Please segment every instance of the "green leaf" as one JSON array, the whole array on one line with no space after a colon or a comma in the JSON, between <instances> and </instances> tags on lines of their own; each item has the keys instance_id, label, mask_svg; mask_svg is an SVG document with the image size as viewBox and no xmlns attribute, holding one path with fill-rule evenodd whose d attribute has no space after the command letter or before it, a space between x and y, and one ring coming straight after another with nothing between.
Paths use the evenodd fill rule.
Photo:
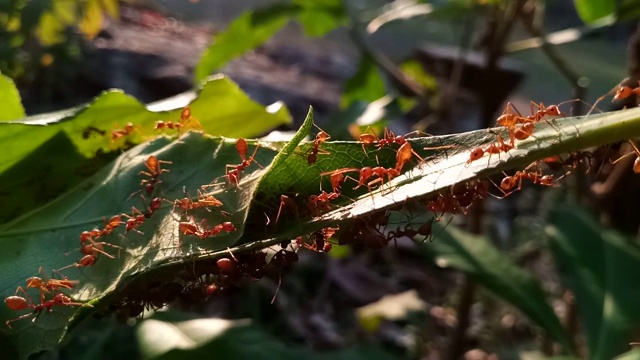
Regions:
<instances>
[{"instance_id":1,"label":"green leaf","mask_svg":"<svg viewBox=\"0 0 640 360\"><path fill-rule=\"evenodd\" d=\"M9 78L1 74L0 75L0 104L2 104L2 110L0 113L0 121L15 120L25 116L25 112L21 102L21 97L13 81Z\"/></svg>"},{"instance_id":2,"label":"green leaf","mask_svg":"<svg viewBox=\"0 0 640 360\"><path fill-rule=\"evenodd\" d=\"M285 5L276 5L262 10L250 11L245 12L234 20L225 31L217 35L209 46L202 55L200 60L195 70L194 77L197 83L217 70L218 70L229 61L262 44L282 28L286 25L291 16L297 12L299 8L295 6Z\"/></svg>"},{"instance_id":3,"label":"green leaf","mask_svg":"<svg viewBox=\"0 0 640 360\"><path fill-rule=\"evenodd\" d=\"M590 359L610 359L628 348L628 343L633 340L631 332L640 321L640 309L637 302L640 297L640 281L635 273L640 265L640 249L632 239L601 227L597 222L578 207L566 205L554 208L548 229L551 249L568 286L572 289L589 345Z\"/></svg>"},{"instance_id":4,"label":"green leaf","mask_svg":"<svg viewBox=\"0 0 640 360\"><path fill-rule=\"evenodd\" d=\"M356 74L345 83L344 91L341 100L341 108L347 108L356 101L363 101L372 102L385 96L385 84L373 60L367 56L363 56L361 60Z\"/></svg>"},{"instance_id":5,"label":"green leaf","mask_svg":"<svg viewBox=\"0 0 640 360\"><path fill-rule=\"evenodd\" d=\"M616 0L574 0L574 5L578 14L582 20L586 23L590 23L600 19L606 16L614 14L616 10Z\"/></svg>"},{"instance_id":6,"label":"green leaf","mask_svg":"<svg viewBox=\"0 0 640 360\"><path fill-rule=\"evenodd\" d=\"M88 105L53 113L35 116L9 123L1 123L0 140L6 147L0 154L0 193L5 194L7 203L0 211L0 222L6 221L51 199L93 173L114 157L108 152L115 152L127 142L137 143L161 133L154 129L156 120L178 120L182 107L189 105L193 114L199 121L204 131L210 134L239 137L255 136L281 124L290 122L288 111L282 106L275 104L266 109L248 98L235 83L224 77L213 77L208 80L198 92L190 92L146 107L135 99L118 91L105 92ZM124 140L114 142L111 138L111 131L129 122L136 126L136 131ZM105 133L87 132L87 129L96 129ZM28 156L36 153L49 155ZM177 132L167 130L168 135Z\"/></svg>"},{"instance_id":7,"label":"green leaf","mask_svg":"<svg viewBox=\"0 0 640 360\"><path fill-rule=\"evenodd\" d=\"M566 351L570 352L569 340L552 308L548 304L544 293L538 284L529 273L511 261L509 257L497 249L483 236L476 236L451 227L444 229L437 221L433 226L433 236L435 241L424 244L423 250L433 263L444 268L450 267L461 271L467 274L497 297L515 306L549 334L549 336L562 345Z\"/></svg>"},{"instance_id":8,"label":"green leaf","mask_svg":"<svg viewBox=\"0 0 640 360\"><path fill-rule=\"evenodd\" d=\"M147 360L198 359L209 357L214 353L216 359L236 359L240 358L255 359L308 359L312 360L337 359L387 360L396 358L377 346L362 346L328 352L319 352L298 346L288 346L278 341L258 327L251 325L247 320L200 319L168 323L158 320L150 319L142 322L137 331L142 358Z\"/></svg>"},{"instance_id":9,"label":"green leaf","mask_svg":"<svg viewBox=\"0 0 640 360\"><path fill-rule=\"evenodd\" d=\"M347 22L347 17L341 0L324 0L320 1L300 0L294 0L293 3L301 7L300 14L296 17L303 27L307 36L318 37L323 36L339 27Z\"/></svg>"}]
</instances>

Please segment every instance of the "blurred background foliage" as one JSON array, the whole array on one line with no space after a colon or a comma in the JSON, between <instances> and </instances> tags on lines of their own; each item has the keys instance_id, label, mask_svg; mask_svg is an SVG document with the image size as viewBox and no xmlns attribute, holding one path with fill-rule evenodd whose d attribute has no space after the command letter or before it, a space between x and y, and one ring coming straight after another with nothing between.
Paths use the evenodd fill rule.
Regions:
<instances>
[{"instance_id":1,"label":"blurred background foliage","mask_svg":"<svg viewBox=\"0 0 640 360\"><path fill-rule=\"evenodd\" d=\"M370 125L379 130L386 126L401 134L417 129L440 135L491 126L509 100L527 115L531 101L557 104L575 98L586 101L563 104L563 111L575 115L608 109L609 104L601 101L595 110L589 106L627 76L629 85L640 81L640 4L635 0L559 1L511 0L390 1L374 0L210 1L0 0L0 71L15 81L28 115L79 105L111 87L121 88L147 104L191 89L212 72L224 72L255 100L267 105L283 99L299 126L310 103L316 110L317 122L336 139L348 139ZM338 247L327 255L301 251L299 265L282 275L221 293L205 303L181 309L179 303L145 315L145 320L121 322L112 317L86 320L62 348L39 355L41 359L154 358L298 358L546 359L640 359L640 354L628 344L640 339L639 282L634 274L640 266L638 242L640 185L627 161L611 162L631 149L624 143L598 150L600 161L573 171L562 186L544 190L528 187L504 201L489 200L465 216L456 217L428 243L402 242L381 251ZM401 228L408 220L401 218L392 224ZM638 105L635 98L617 107ZM278 130L295 129L283 124Z\"/></svg>"}]
</instances>

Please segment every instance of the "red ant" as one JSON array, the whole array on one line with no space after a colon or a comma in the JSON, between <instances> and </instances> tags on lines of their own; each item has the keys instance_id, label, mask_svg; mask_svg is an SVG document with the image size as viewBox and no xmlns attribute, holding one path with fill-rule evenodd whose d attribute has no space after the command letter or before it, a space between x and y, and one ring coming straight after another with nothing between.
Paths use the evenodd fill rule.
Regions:
<instances>
[{"instance_id":1,"label":"red ant","mask_svg":"<svg viewBox=\"0 0 640 360\"><path fill-rule=\"evenodd\" d=\"M128 219L125 224L125 230L128 234L129 231L134 231L140 234L144 234L140 231L136 229L140 226L143 225L147 218L151 216L151 211L147 212L147 214L143 213L135 207L132 207L132 214L130 215L124 213L120 214Z\"/></svg>"},{"instance_id":2,"label":"red ant","mask_svg":"<svg viewBox=\"0 0 640 360\"><path fill-rule=\"evenodd\" d=\"M341 194L333 192L331 193L327 193L324 191L319 195L310 195L308 199L307 206L311 214L314 216L320 213L331 210L330 200L337 199Z\"/></svg>"},{"instance_id":3,"label":"red ant","mask_svg":"<svg viewBox=\"0 0 640 360\"><path fill-rule=\"evenodd\" d=\"M88 306L92 307L92 305L77 302L73 302L71 298L62 293L58 293L50 300L41 302L40 304L34 304L30 296L23 290L24 294L26 295L27 299L17 296L17 291L15 296L10 296L5 299L5 304L11 309L17 311L27 309L31 309L34 311L28 314L22 315L14 319L5 322L6 326L12 329L10 324L13 322L36 315L32 322L36 320L42 311L46 310L50 313L54 306Z\"/></svg>"},{"instance_id":4,"label":"red ant","mask_svg":"<svg viewBox=\"0 0 640 360\"><path fill-rule=\"evenodd\" d=\"M177 207L181 209L186 211L203 208L214 207L219 207L223 205L223 203L212 195L204 195L198 191L198 200L194 201L191 198L187 197L180 199L176 199L174 202L174 209Z\"/></svg>"},{"instance_id":5,"label":"red ant","mask_svg":"<svg viewBox=\"0 0 640 360\"><path fill-rule=\"evenodd\" d=\"M500 185L500 189L504 194L503 198L507 196L516 191L521 190L523 179L527 179L531 180L535 184L539 184L545 186L553 186L553 175L542 175L541 171L531 172L527 170L534 165L538 165L535 163L521 171L517 171L511 176L507 176L501 181Z\"/></svg>"},{"instance_id":6,"label":"red ant","mask_svg":"<svg viewBox=\"0 0 640 360\"><path fill-rule=\"evenodd\" d=\"M310 149L310 153L307 158L307 159L309 165L314 164L317 160L317 154L328 154L330 153L319 148L320 145L330 139L331 137L329 134L316 125L314 124L320 131L318 133L313 143L313 147L314 148Z\"/></svg>"},{"instance_id":7,"label":"red ant","mask_svg":"<svg viewBox=\"0 0 640 360\"><path fill-rule=\"evenodd\" d=\"M613 164L615 164L624 158L630 155L636 154L636 158L633 164L633 170L636 174L640 173L640 151L633 141L632 140L628 140L629 144L633 147L634 151L627 154L623 155L619 158L617 160L613 161Z\"/></svg>"},{"instance_id":8,"label":"red ant","mask_svg":"<svg viewBox=\"0 0 640 360\"><path fill-rule=\"evenodd\" d=\"M489 184L485 181L471 181L465 183L461 186L457 186L452 188L450 193L441 193L434 199L428 202L427 206L427 210L435 214L454 213L460 211L464 214L466 214L468 209L475 201L483 199L487 197Z\"/></svg>"},{"instance_id":9,"label":"red ant","mask_svg":"<svg viewBox=\"0 0 640 360\"><path fill-rule=\"evenodd\" d=\"M541 121L545 116L559 116L563 115L556 104L545 107L542 103L538 104L531 102L531 115L526 117L522 116L512 103L508 102L502 115L497 120L497 125L503 126L507 127L509 131L510 145L514 145L514 140L523 140L533 135L534 124ZM539 109L535 110L534 105ZM511 112L512 108L515 112ZM516 126L520 123L520 127Z\"/></svg>"},{"instance_id":10,"label":"red ant","mask_svg":"<svg viewBox=\"0 0 640 360\"><path fill-rule=\"evenodd\" d=\"M171 121L165 121L167 122L161 120L156 122L155 127L156 130L171 129L171 130L175 129L179 131L184 127L185 127L191 122L195 122L194 128L200 128L201 126L198 120L194 117L192 117L190 107L186 106L182 111L179 120L175 122Z\"/></svg>"},{"instance_id":11,"label":"red ant","mask_svg":"<svg viewBox=\"0 0 640 360\"><path fill-rule=\"evenodd\" d=\"M116 129L112 131L112 136L111 141L115 141L125 136L132 134L136 129L135 127L131 122L127 123L123 129Z\"/></svg>"},{"instance_id":12,"label":"red ant","mask_svg":"<svg viewBox=\"0 0 640 360\"><path fill-rule=\"evenodd\" d=\"M621 99L625 99L633 95L638 96L640 96L640 80L639 82L639 86L634 88L633 88L629 86L618 86L618 87L612 101L621 100Z\"/></svg>"},{"instance_id":13,"label":"red ant","mask_svg":"<svg viewBox=\"0 0 640 360\"><path fill-rule=\"evenodd\" d=\"M152 154L144 163L148 170L149 171L140 171L138 175L144 175L150 178L141 180L141 184L144 188L147 194L151 194L153 192L155 185L159 183L158 177L163 173L169 172L169 170L161 168L161 164L173 164L169 161L159 160Z\"/></svg>"},{"instance_id":14,"label":"red ant","mask_svg":"<svg viewBox=\"0 0 640 360\"><path fill-rule=\"evenodd\" d=\"M504 142L504 139L498 134L496 134L498 141L489 145L486 149L480 147L476 148L471 151L470 156L466 163L466 164L470 164L470 163L479 159L483 157L485 153L492 154L499 154L502 152L507 152L514 148L514 145L509 143Z\"/></svg>"},{"instance_id":15,"label":"red ant","mask_svg":"<svg viewBox=\"0 0 640 360\"><path fill-rule=\"evenodd\" d=\"M309 238L311 245L304 241L303 237L296 238L296 244L307 249L318 252L328 252L332 249L332 244L328 241L335 233L340 227L331 228L333 227L327 227L322 229L311 234Z\"/></svg>"},{"instance_id":16,"label":"red ant","mask_svg":"<svg viewBox=\"0 0 640 360\"><path fill-rule=\"evenodd\" d=\"M235 165L226 165L225 171L228 182L233 185L238 186L240 179L240 175L242 171L249 167L252 162L254 162L260 166L260 164L255 160L255 156L259 147L259 145L256 146L254 151L252 155L247 158L246 156L248 149L247 141L240 137L236 142L236 149L242 160L241 164Z\"/></svg>"},{"instance_id":17,"label":"red ant","mask_svg":"<svg viewBox=\"0 0 640 360\"><path fill-rule=\"evenodd\" d=\"M415 230L406 225L402 231L399 226L395 231L390 231L387 236L389 241L393 239L394 241L402 237L406 237L412 239L418 235L421 235L427 237L431 235L432 227L435 218L431 218L430 220L426 222L417 229L419 230Z\"/></svg>"},{"instance_id":18,"label":"red ant","mask_svg":"<svg viewBox=\"0 0 640 360\"><path fill-rule=\"evenodd\" d=\"M209 237L213 237L217 235L223 231L227 232L231 232L236 230L235 226L230 222L226 222L219 224L208 230L206 228L206 223L204 219L200 225L196 224L192 217L189 222L179 222L179 230L183 232L184 235L190 235L195 236L203 240Z\"/></svg>"},{"instance_id":19,"label":"red ant","mask_svg":"<svg viewBox=\"0 0 640 360\"><path fill-rule=\"evenodd\" d=\"M58 290L59 288L70 289L76 286L80 282L77 280L70 280L65 277L64 279L49 279L45 276L44 272L43 267L39 267L39 272L44 277L31 277L26 280L26 288L36 288L40 290L40 299L41 303L43 302L45 297L45 293ZM16 294L19 290L26 294L26 291L22 287L18 287Z\"/></svg>"}]
</instances>

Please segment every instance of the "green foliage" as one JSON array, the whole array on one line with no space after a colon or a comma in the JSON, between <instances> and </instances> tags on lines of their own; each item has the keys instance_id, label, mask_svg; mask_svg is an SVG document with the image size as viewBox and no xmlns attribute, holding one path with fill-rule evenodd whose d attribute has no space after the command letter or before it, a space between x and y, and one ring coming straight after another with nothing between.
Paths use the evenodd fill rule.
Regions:
<instances>
[{"instance_id":1,"label":"green foliage","mask_svg":"<svg viewBox=\"0 0 640 360\"><path fill-rule=\"evenodd\" d=\"M590 23L600 19L606 16L614 14L616 10L616 0L574 0L574 4L577 12L581 19L586 23Z\"/></svg>"},{"instance_id":2,"label":"green foliage","mask_svg":"<svg viewBox=\"0 0 640 360\"><path fill-rule=\"evenodd\" d=\"M343 21L341 2L333 0L321 1L314 1L298 0L289 5L279 4L253 11L247 11L233 21L225 31L217 35L202 56L195 70L194 76L197 82L214 72L218 70L231 60L263 44L286 25L289 20L298 19L303 26L308 36L321 36L338 27Z\"/></svg>"},{"instance_id":3,"label":"green foliage","mask_svg":"<svg viewBox=\"0 0 640 360\"><path fill-rule=\"evenodd\" d=\"M211 134L236 137L257 135L281 124L289 123L291 119L287 109L281 106L273 106L270 112L247 97L236 84L224 77L212 77L196 92L157 103L150 109L135 99L119 91L108 91L98 97L90 104L63 111L26 118L7 123L1 123L0 141L7 147L0 155L0 193L4 193L7 204L0 211L0 221L4 222L52 200L51 196L62 193L74 186L103 167L117 155L117 150L157 136L160 132L154 129L155 123L159 119L178 121L183 106L189 105L193 114L199 121L203 130ZM137 129L132 135L115 141L111 138L111 131L121 128L128 123L133 124Z\"/></svg>"},{"instance_id":4,"label":"green foliage","mask_svg":"<svg viewBox=\"0 0 640 360\"><path fill-rule=\"evenodd\" d=\"M198 319L175 322L166 322L158 320L148 319L137 329L141 352L143 359L169 360L174 359L200 359L214 355L216 359L258 358L263 359L308 359L313 360L336 359L387 360L398 359L377 346L355 347L339 351L320 353L296 346L286 346L270 336L259 328L244 320L235 321L219 319Z\"/></svg>"},{"instance_id":5,"label":"green foliage","mask_svg":"<svg viewBox=\"0 0 640 360\"><path fill-rule=\"evenodd\" d=\"M0 46L0 71L10 75L14 78L28 75L29 69L35 68L40 61L43 54L47 54L47 50L56 45L71 42L65 33L68 27L77 27L81 34L88 39L93 39L101 29L105 14L116 19L119 15L119 9L117 0L90 0L86 1L70 0L64 1L42 0L35 0L31 1L6 1L0 4L0 39L4 40ZM41 47L36 48L28 41L35 38ZM27 53L29 62L25 65L24 60ZM23 52L22 56L18 56L18 52Z\"/></svg>"},{"instance_id":6,"label":"green foliage","mask_svg":"<svg viewBox=\"0 0 640 360\"><path fill-rule=\"evenodd\" d=\"M640 282L635 274L640 264L640 249L633 240L600 226L596 220L574 206L555 207L551 215L548 232L551 249L562 274L568 286L573 290L577 307L585 330L589 347L590 359L603 360L611 358L628 348L629 342L634 341L631 330L637 330L637 325L640 321L640 309L637 302L640 297Z\"/></svg>"},{"instance_id":7,"label":"green foliage","mask_svg":"<svg viewBox=\"0 0 640 360\"><path fill-rule=\"evenodd\" d=\"M25 116L25 112L21 102L20 95L13 81L9 78L1 74L0 75L0 100L2 103L3 109L0 113L0 121L15 120Z\"/></svg>"},{"instance_id":8,"label":"green foliage","mask_svg":"<svg viewBox=\"0 0 640 360\"><path fill-rule=\"evenodd\" d=\"M0 269L3 273L2 296L8 296L42 265L46 269L60 268L77 261L77 250L79 233L102 225L102 218L122 213L130 213L131 206L145 209L139 198L131 195L140 189L140 171L145 169L143 162L152 154L173 164L163 166L171 171L162 175L162 194L167 199L184 198L183 188L193 192L203 184L216 183L211 193L222 201L227 215L215 210L197 214L211 225L229 221L236 225L237 231L211 239L202 240L181 234L170 204L163 206L139 228L144 234L129 232L124 237L114 234L103 238L108 242L123 248L121 255L114 259L103 258L93 267L80 270L69 269L64 273L71 278L83 278L82 283L69 294L76 300L91 301L93 308L63 309L41 316L34 326L28 320L15 324L16 331L4 332L23 355L54 346L75 325L66 316L73 315L77 320L117 300L125 291L146 278L171 278L184 264L215 259L231 251L236 254L263 248L327 226L334 226L413 199L430 197L457 184L510 167L518 167L549 155L613 141L640 133L640 108L585 118L572 118L537 125L536 138L520 142L510 154L485 158L466 165L470 148L495 142L495 135L482 130L460 135L415 139L411 145L429 161L412 169L407 165L403 174L369 195L365 187L357 191L345 189L342 204L335 210L306 223L295 218L283 219L278 224L264 225L264 215L275 219L280 193L316 194L320 173L346 167L376 166L375 156L366 156L358 142L330 142L322 145L329 154L321 154L316 164L309 166L306 157L311 143L297 144L312 128L312 116L308 117L294 141L287 144L261 142L255 159L265 168L246 172L238 188L227 186L224 177L226 164L239 163L234 141L212 137L198 133L188 133L175 142L163 136L130 149L68 192L2 227L0 237L4 251ZM524 311L559 338L545 305L521 305ZM124 107L99 108L102 117L127 119L126 111L138 111L139 106L129 100ZM64 130L76 121L83 122L95 103L73 119L49 126L81 144L80 130L74 137ZM375 152L382 167L394 166L395 153L391 150ZM520 274L525 292L535 298L535 286ZM15 161L24 165L38 161L24 148L22 158ZM4 319L15 317L12 310L2 308L0 317ZM51 146L49 151L74 151L74 145L59 148ZM448 147L425 154L421 147ZM20 130L25 133L45 130L31 126ZM518 299L525 293L514 292L504 298ZM182 252L187 246L192 254L186 258ZM43 342L34 342L33 338L42 338ZM358 198L354 203L347 198Z\"/></svg>"},{"instance_id":9,"label":"green foliage","mask_svg":"<svg viewBox=\"0 0 640 360\"><path fill-rule=\"evenodd\" d=\"M451 267L470 275L476 282L489 290L497 297L514 305L539 326L543 328L554 340L561 344L566 352L570 352L570 342L553 310L548 304L544 293L538 284L526 270L522 269L508 257L493 246L485 237L473 235L454 228L443 229L437 222L433 229L433 235L436 240L423 246L423 250L433 263L443 268Z\"/></svg>"}]
</instances>

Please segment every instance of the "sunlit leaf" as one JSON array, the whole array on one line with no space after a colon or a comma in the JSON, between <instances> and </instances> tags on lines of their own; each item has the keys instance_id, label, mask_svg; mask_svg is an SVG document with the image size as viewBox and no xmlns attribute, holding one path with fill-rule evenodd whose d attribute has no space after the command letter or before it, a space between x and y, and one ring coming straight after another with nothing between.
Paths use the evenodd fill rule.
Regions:
<instances>
[{"instance_id":1,"label":"sunlit leaf","mask_svg":"<svg viewBox=\"0 0 640 360\"><path fill-rule=\"evenodd\" d=\"M198 92L189 92L162 102L151 104L146 107L135 99L119 91L105 92L90 104L58 112L34 116L10 123L1 123L0 139L6 148L0 154L0 191L7 202L0 210L0 222L9 220L38 204L42 204L58 196L67 189L98 170L119 153L118 149L127 141L135 144L163 133L154 128L157 120L178 120L183 107L189 105L193 114L199 121L203 130L209 134L240 137L255 136L281 124L290 122L290 116L286 108L276 104L266 109L248 98L235 83L224 77L215 77L209 79ZM130 121L136 129L130 136L116 141L112 140L112 131L122 127ZM166 130L167 134L178 134L175 130ZM56 146L60 146L60 151L56 153Z\"/></svg>"},{"instance_id":2,"label":"sunlit leaf","mask_svg":"<svg viewBox=\"0 0 640 360\"><path fill-rule=\"evenodd\" d=\"M0 104L2 104L2 111L0 111L0 121L13 120L21 118L25 116L25 112L21 102L21 97L13 81L9 78L1 74L0 75Z\"/></svg>"}]
</instances>

